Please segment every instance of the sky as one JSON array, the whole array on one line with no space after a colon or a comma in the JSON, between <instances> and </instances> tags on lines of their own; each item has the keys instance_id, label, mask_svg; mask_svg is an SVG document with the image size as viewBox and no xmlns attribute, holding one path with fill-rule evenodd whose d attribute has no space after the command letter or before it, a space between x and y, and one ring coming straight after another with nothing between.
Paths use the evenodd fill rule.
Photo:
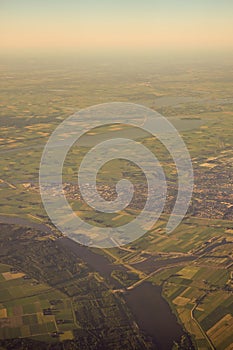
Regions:
<instances>
[{"instance_id":1,"label":"sky","mask_svg":"<svg viewBox=\"0 0 233 350\"><path fill-rule=\"evenodd\" d=\"M126 50L130 49L143 50L147 49L164 50L172 49L177 50L218 50L233 51L233 0L113 0L0 0L0 52L11 51L17 51L30 49L34 50L63 51L113 50Z\"/></svg>"}]
</instances>

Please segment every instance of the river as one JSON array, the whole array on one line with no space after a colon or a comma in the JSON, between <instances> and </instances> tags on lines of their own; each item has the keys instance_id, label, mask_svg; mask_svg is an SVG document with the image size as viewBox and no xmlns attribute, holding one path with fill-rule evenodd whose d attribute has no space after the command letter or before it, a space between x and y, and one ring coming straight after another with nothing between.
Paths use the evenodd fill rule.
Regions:
<instances>
[{"instance_id":1,"label":"river","mask_svg":"<svg viewBox=\"0 0 233 350\"><path fill-rule=\"evenodd\" d=\"M142 284L124 293L123 296L140 329L148 336L152 338L153 342L159 350L171 350L174 341L179 341L184 332L184 331L178 322L175 315L172 312L168 303L162 296L162 287L156 286L149 282L143 282ZM116 289L122 288L121 284L110 276L114 269L127 271L127 269L121 265L114 265L106 256L99 254L88 248L80 245L65 236L56 240L60 246L66 246L93 269L99 273L108 282ZM13 224L26 227L31 227L40 230L49 232L49 227L43 224L34 223L26 219L12 217L0 216L0 223Z\"/></svg>"},{"instance_id":2,"label":"river","mask_svg":"<svg viewBox=\"0 0 233 350\"><path fill-rule=\"evenodd\" d=\"M143 282L142 284L131 290L124 296L127 304L135 318L136 321L140 329L152 338L153 342L159 350L165 350L172 349L173 341L179 341L184 333L184 331L181 326L177 321L176 316L172 313L169 305L166 300L162 296L162 288L159 286L153 285L149 282Z\"/></svg>"},{"instance_id":3,"label":"river","mask_svg":"<svg viewBox=\"0 0 233 350\"><path fill-rule=\"evenodd\" d=\"M130 290L123 294L123 298L125 299L127 305L134 317L139 327L146 335L151 337L154 343L159 350L171 350L174 341L179 341L184 333L184 331L178 322L175 315L172 312L168 303L162 296L162 288L149 282L143 282L142 284ZM115 269L128 271L123 265L115 265L111 262L103 255L98 254L87 248L79 245L68 238L59 238L59 244L64 245L74 252L92 268L97 271L116 288L122 288L118 281L111 277L111 272Z\"/></svg>"}]
</instances>

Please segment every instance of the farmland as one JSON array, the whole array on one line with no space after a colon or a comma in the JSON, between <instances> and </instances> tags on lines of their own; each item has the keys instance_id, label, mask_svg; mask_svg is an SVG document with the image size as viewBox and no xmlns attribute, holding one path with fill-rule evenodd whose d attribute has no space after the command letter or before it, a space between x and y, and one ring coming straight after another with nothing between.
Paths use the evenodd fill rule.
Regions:
<instances>
[{"instance_id":1,"label":"farmland","mask_svg":"<svg viewBox=\"0 0 233 350\"><path fill-rule=\"evenodd\" d=\"M233 232L232 133L233 125L232 80L228 73L232 63L226 62L220 66L188 63L180 65L179 73L167 71L167 64L150 62L142 67L136 61L119 68L117 62L103 67L101 64L89 65L85 62L55 65L44 62L39 71L35 63L3 61L0 68L5 87L1 91L0 119L1 123L0 156L0 346L4 349L81 349L86 350L153 349L152 339L157 340L161 348L168 345L174 349L203 349L232 350L233 295ZM132 181L137 192L129 206L120 212L111 214L97 212L84 203L77 184L77 170L84 156L94 144L108 138L128 136L142 143L156 154L162 165L167 178L168 190L166 205L161 216L152 229L136 241L124 246L108 249L85 249L64 237L51 223L42 205L39 188L39 169L42 152L50 134L60 122L78 110L92 105L110 101L121 101L139 103L158 111L168 118L178 129L186 144L191 156L194 170L194 189L192 201L186 216L178 227L168 235L165 226L175 202L177 191L177 174L173 160L163 145L150 135L133 128L128 129L123 125L113 125L92 130L81 139L70 151L64 164L64 191L71 206L77 215L87 222L99 226L119 226L131 221L142 210L147 194L147 186L141 169L124 160L115 160L104 165L98 175L98 191L105 200L116 199L116 182L123 178ZM159 285L158 304L166 309L170 329L177 329L177 334L167 337L165 346L154 324L139 322L145 307L152 315L156 313L156 305L145 300L143 306L136 311L131 305L139 304L144 297L142 290L151 295Z\"/></svg>"},{"instance_id":2,"label":"farmland","mask_svg":"<svg viewBox=\"0 0 233 350\"><path fill-rule=\"evenodd\" d=\"M45 284L42 284L32 279L25 279L26 275L18 276L21 274L11 270L11 266L0 264L1 278L1 300L0 321L1 325L0 330L0 339L19 338L28 338L39 340L56 341L56 338L52 338L50 334L61 333L57 336L62 340L69 339L73 339L73 334L72 329L78 328L74 323L71 299L70 301L67 296ZM50 309L52 310L50 315L44 315L43 310ZM63 323L59 323L59 320L64 320Z\"/></svg>"}]
</instances>

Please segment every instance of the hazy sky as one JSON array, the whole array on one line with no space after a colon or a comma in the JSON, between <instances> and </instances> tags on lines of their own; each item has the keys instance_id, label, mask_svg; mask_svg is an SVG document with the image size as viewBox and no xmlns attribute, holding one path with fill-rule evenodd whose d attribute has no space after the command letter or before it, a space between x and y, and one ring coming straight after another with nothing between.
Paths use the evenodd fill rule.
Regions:
<instances>
[{"instance_id":1,"label":"hazy sky","mask_svg":"<svg viewBox=\"0 0 233 350\"><path fill-rule=\"evenodd\" d=\"M142 49L146 48L153 49L202 49L233 50L233 0L94 0L0 0L0 47L1 51L29 49L65 50L116 49Z\"/></svg>"}]
</instances>

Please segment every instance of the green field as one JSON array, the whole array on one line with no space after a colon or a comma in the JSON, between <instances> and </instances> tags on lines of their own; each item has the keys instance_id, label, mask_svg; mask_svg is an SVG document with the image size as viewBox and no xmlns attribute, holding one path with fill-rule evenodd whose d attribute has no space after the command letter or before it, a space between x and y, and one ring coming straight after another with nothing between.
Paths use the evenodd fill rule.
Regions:
<instances>
[{"instance_id":1,"label":"green field","mask_svg":"<svg viewBox=\"0 0 233 350\"><path fill-rule=\"evenodd\" d=\"M10 266L1 264L0 269L2 278L0 283L1 287L0 322L0 339L23 338L28 338L51 342L57 340L50 335L54 332L65 332L68 330L72 335L72 330L77 328L77 323L74 317L72 301L64 294L44 284L38 282L33 279L28 280L24 280L23 277L16 278L16 274L10 272ZM52 315L47 316L43 314L43 309L52 308ZM8 273L9 280L4 280L3 273ZM57 320L63 320L64 324L57 324ZM53 299L58 301L54 307L53 303ZM60 338L64 339L65 334L61 334Z\"/></svg>"}]
</instances>

